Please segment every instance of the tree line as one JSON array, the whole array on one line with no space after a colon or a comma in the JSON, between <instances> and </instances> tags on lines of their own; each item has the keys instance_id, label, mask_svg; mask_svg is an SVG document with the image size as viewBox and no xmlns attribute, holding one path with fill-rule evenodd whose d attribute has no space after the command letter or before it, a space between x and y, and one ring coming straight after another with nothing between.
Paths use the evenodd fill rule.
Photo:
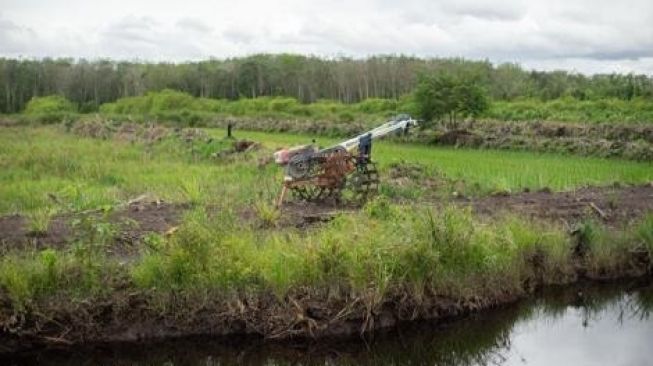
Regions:
<instances>
[{"instance_id":1,"label":"tree line","mask_svg":"<svg viewBox=\"0 0 653 366\"><path fill-rule=\"evenodd\" d=\"M343 57L327 58L289 54L259 54L252 56L181 63L155 63L102 60L95 61L66 59L21 60L0 58L0 113L13 113L22 111L31 97L57 94L63 96L74 103L80 112L96 112L101 104L125 97L139 96L151 91L171 89L185 92L197 97L201 97L231 100L264 96L281 96L292 97L304 103L325 99L354 103L370 98L398 99L412 92L416 87L422 75L444 74L464 77L484 89L492 100L510 101L521 98L534 98L546 101L566 96L582 100L594 100L606 98L629 100L636 98L653 99L653 77L645 75L623 74L605 74L589 76L561 71L546 72L525 70L520 65L508 63L495 65L486 60L480 61L457 58L422 58L400 55L375 56L361 59Z\"/></svg>"}]
</instances>

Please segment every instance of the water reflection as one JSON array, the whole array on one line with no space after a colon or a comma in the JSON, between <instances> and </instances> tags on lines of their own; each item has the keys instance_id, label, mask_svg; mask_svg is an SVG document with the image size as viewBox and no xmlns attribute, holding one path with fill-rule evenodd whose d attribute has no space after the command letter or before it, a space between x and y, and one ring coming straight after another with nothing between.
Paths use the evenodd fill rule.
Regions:
<instances>
[{"instance_id":1,"label":"water reflection","mask_svg":"<svg viewBox=\"0 0 653 366\"><path fill-rule=\"evenodd\" d=\"M653 363L653 285L637 286L622 284L549 291L536 299L505 308L473 316L467 319L438 325L428 324L405 325L391 331L375 334L373 339L365 341L359 339L302 344L271 344L255 339L236 339L222 340L188 339L160 344L103 347L90 350L64 350L25 354L13 364L37 363L47 365L301 365L569 365L645 365Z\"/></svg>"}]
</instances>

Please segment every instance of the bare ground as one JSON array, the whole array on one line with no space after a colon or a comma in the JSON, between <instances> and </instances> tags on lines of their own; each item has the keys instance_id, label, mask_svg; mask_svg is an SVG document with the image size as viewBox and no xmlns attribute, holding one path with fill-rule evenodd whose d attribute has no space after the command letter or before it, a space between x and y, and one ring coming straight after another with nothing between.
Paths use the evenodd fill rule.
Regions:
<instances>
[{"instance_id":1,"label":"bare ground","mask_svg":"<svg viewBox=\"0 0 653 366\"><path fill-rule=\"evenodd\" d=\"M613 187L595 187L583 188L569 192L552 193L548 191L526 192L510 195L498 195L467 201L478 214L492 216L505 213L534 218L573 224L587 218L593 218L613 227L624 225L641 218L648 213L653 212L653 183L639 186ZM464 205L466 200L460 200Z\"/></svg>"},{"instance_id":2,"label":"bare ground","mask_svg":"<svg viewBox=\"0 0 653 366\"><path fill-rule=\"evenodd\" d=\"M113 213L108 216L108 221L117 228L114 242L109 250L116 255L129 256L137 252L138 248L137 244L149 233L156 233L163 234L178 224L184 211L188 209L189 205L165 203L158 201L151 202L140 202L131 204L125 209ZM15 215L0 217L0 254L9 250L20 250L54 248L63 248L75 240L76 236L71 227L72 215L67 214L54 217L51 221L47 232L41 233L30 232L28 220L25 216Z\"/></svg>"}]
</instances>

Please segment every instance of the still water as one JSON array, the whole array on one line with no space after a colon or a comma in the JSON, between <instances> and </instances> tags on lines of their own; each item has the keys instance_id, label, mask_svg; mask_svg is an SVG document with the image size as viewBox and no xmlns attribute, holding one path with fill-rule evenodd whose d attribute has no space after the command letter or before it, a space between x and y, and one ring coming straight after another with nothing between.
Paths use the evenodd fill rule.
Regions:
<instances>
[{"instance_id":1,"label":"still water","mask_svg":"<svg viewBox=\"0 0 653 366\"><path fill-rule=\"evenodd\" d=\"M585 286L562 290L549 290L531 300L444 324L415 324L403 325L390 331L375 334L373 338L286 344L271 343L256 339L186 339L157 344L119 345L27 353L8 360L7 364L80 365L365 365L632 365L653 365L653 284L622 283L618 285Z\"/></svg>"}]
</instances>

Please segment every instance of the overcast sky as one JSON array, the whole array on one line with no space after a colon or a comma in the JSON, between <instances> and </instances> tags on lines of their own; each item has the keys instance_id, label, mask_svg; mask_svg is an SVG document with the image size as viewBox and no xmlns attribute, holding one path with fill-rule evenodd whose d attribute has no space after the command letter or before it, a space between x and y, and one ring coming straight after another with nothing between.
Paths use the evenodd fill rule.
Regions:
<instances>
[{"instance_id":1,"label":"overcast sky","mask_svg":"<svg viewBox=\"0 0 653 366\"><path fill-rule=\"evenodd\" d=\"M0 57L73 57L160 61L183 61L246 55L261 52L290 52L330 57L342 55L360 57L376 54L404 54L428 57L460 56L497 62L517 62L528 68L545 69L563 69L585 73L608 72L632 72L653 74L653 0L506 0L502 1L472 0L217 0L210 1L192 0L165 1L160 0L0 0Z\"/></svg>"}]
</instances>

